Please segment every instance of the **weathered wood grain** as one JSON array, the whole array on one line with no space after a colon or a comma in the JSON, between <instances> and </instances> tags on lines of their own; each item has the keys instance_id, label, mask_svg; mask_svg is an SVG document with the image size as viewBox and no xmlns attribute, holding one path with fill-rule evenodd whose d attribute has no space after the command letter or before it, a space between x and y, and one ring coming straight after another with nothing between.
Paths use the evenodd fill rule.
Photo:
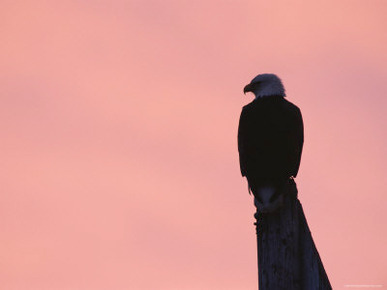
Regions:
<instances>
[{"instance_id":1,"label":"weathered wood grain","mask_svg":"<svg viewBox=\"0 0 387 290\"><path fill-rule=\"evenodd\" d=\"M293 180L293 185L287 188L286 199L285 205L277 211L272 213L262 213L257 211L255 215L256 223L258 259L259 288L261 290L326 290L332 288L315 245L304 214L302 206L297 196L298 192Z\"/></svg>"}]
</instances>

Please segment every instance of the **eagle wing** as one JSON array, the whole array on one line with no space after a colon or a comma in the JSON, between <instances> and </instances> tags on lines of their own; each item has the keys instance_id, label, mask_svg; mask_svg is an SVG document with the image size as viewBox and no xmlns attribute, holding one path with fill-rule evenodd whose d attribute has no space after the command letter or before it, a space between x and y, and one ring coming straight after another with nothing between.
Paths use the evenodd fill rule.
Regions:
<instances>
[{"instance_id":1,"label":"eagle wing","mask_svg":"<svg viewBox=\"0 0 387 290\"><path fill-rule=\"evenodd\" d=\"M240 165L240 169L242 176L246 176L247 170L247 143L248 145L247 136L247 124L248 126L247 118L247 114L244 108L243 107L240 117L238 129L238 148Z\"/></svg>"},{"instance_id":2,"label":"eagle wing","mask_svg":"<svg viewBox=\"0 0 387 290\"><path fill-rule=\"evenodd\" d=\"M302 116L301 111L297 108L296 112L294 128L294 134L293 132L294 138L294 153L295 159L293 163L293 168L291 169L291 173L293 177L297 176L299 170L302 152L304 140L304 128Z\"/></svg>"}]
</instances>

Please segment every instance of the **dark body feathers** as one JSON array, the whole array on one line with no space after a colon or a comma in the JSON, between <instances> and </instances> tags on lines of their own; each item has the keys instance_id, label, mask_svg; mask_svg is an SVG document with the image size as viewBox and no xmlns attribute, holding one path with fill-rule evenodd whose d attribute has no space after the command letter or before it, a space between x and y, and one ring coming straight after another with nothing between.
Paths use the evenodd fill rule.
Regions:
<instances>
[{"instance_id":1,"label":"dark body feathers","mask_svg":"<svg viewBox=\"0 0 387 290\"><path fill-rule=\"evenodd\" d=\"M303 131L303 122L301 113L299 108L281 96L272 96L256 99L243 107L240 118L238 132L238 148L240 160L240 167L242 176L246 176L249 182L254 182L255 186L264 185L277 185L286 180L291 176L296 177L299 169L304 138Z\"/></svg>"}]
</instances>

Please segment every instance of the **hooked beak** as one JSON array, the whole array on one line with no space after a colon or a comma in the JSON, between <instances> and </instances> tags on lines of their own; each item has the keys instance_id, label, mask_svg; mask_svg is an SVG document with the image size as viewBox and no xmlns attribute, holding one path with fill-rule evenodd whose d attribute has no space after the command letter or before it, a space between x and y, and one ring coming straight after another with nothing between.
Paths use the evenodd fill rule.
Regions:
<instances>
[{"instance_id":1,"label":"hooked beak","mask_svg":"<svg viewBox=\"0 0 387 290\"><path fill-rule=\"evenodd\" d=\"M245 86L243 90L244 94L246 94L248 92L252 92L252 84L249 84Z\"/></svg>"}]
</instances>

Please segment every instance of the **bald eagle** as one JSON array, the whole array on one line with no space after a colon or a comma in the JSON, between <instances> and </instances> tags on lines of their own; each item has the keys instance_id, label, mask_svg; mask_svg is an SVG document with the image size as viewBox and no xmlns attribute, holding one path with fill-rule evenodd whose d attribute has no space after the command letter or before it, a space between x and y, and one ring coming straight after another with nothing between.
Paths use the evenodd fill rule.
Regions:
<instances>
[{"instance_id":1,"label":"bald eagle","mask_svg":"<svg viewBox=\"0 0 387 290\"><path fill-rule=\"evenodd\" d=\"M247 178L248 183L254 194L254 188L261 186L277 186L289 179L297 176L299 169L304 139L303 124L301 112L297 106L285 99L285 89L280 79L275 74L259 74L248 84L244 88L244 93L251 92L255 94L255 99L247 105L243 107L240 117L238 131L238 146L241 174Z\"/></svg>"}]
</instances>

